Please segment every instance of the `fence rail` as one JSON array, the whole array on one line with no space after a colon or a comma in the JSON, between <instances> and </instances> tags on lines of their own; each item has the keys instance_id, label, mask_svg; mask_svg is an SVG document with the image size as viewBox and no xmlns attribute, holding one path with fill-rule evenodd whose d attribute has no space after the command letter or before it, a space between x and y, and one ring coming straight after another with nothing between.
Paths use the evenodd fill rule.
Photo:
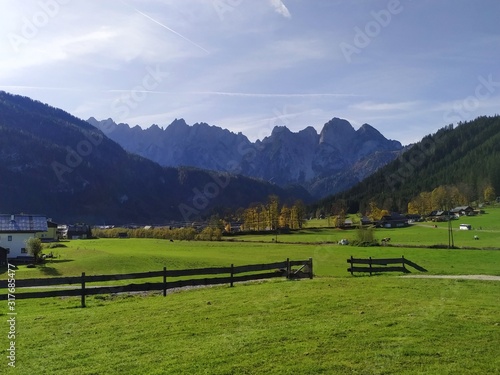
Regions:
<instances>
[{"instance_id":1,"label":"fence rail","mask_svg":"<svg viewBox=\"0 0 500 375\"><path fill-rule=\"evenodd\" d=\"M370 273L370 277L374 273L392 272L396 272L411 273L406 267L406 265L410 266L421 272L427 272L426 269L411 261L407 259L403 256L400 258L385 258L374 259L370 256L368 259L358 258L353 258L352 256L346 261L351 265L347 270L352 275L356 272L366 272ZM355 265L368 265L368 267L361 267ZM402 266L388 266L394 264L399 264ZM375 265L380 267L372 267Z\"/></svg>"},{"instance_id":2,"label":"fence rail","mask_svg":"<svg viewBox=\"0 0 500 375\"><path fill-rule=\"evenodd\" d=\"M241 266L219 267L177 270L168 270L166 266L160 271L156 271L126 274L100 275L87 276L84 271L81 276L28 279L20 279L15 281L16 292L15 299L41 298L73 296L81 296L81 306L85 307L85 297L91 295L149 291L163 291L163 296L166 296L169 289L191 286L202 286L228 284L232 287L237 282L267 279L279 277L294 278L304 277L313 278L313 268L312 257L307 260L293 261L289 260L265 264L257 264ZM151 282L114 286L88 286L89 283L150 278L162 278L162 282ZM55 286L67 286L69 289L65 289L42 291L32 291L19 293L17 288L47 287L49 289ZM189 276L209 276L226 275L221 277L201 277L192 279L170 280L168 278L177 278ZM0 280L0 289L6 289L8 285L7 280ZM0 300L8 300L8 293L1 293ZM81 284L79 289L70 289L74 284ZM300 266L300 269L292 269L293 266Z\"/></svg>"}]
</instances>

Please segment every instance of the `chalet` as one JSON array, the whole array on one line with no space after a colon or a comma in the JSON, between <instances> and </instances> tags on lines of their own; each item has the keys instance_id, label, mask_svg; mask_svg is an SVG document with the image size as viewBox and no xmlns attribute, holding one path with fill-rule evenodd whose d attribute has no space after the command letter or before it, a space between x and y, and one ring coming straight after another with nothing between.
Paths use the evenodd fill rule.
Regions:
<instances>
[{"instance_id":1,"label":"chalet","mask_svg":"<svg viewBox=\"0 0 500 375\"><path fill-rule=\"evenodd\" d=\"M372 220L368 217L366 216L364 216L360 219L361 225L369 225L373 224Z\"/></svg>"},{"instance_id":2,"label":"chalet","mask_svg":"<svg viewBox=\"0 0 500 375\"><path fill-rule=\"evenodd\" d=\"M450 214L452 215L459 216L473 216L474 214L474 210L472 207L468 206L458 206L460 207L456 207L450 210Z\"/></svg>"},{"instance_id":3,"label":"chalet","mask_svg":"<svg viewBox=\"0 0 500 375\"><path fill-rule=\"evenodd\" d=\"M408 214L404 216L409 220L409 223L413 223L417 222L422 221L422 216L417 214Z\"/></svg>"},{"instance_id":4,"label":"chalet","mask_svg":"<svg viewBox=\"0 0 500 375\"><path fill-rule=\"evenodd\" d=\"M4 263L7 261L24 260L30 258L30 257L26 248L26 242L29 238L33 238L38 233L47 232L48 228L47 223L47 219L45 216L33 215L26 215L22 214L16 215L12 215L0 214L0 263Z\"/></svg>"},{"instance_id":5,"label":"chalet","mask_svg":"<svg viewBox=\"0 0 500 375\"><path fill-rule=\"evenodd\" d=\"M71 239L88 239L92 237L91 228L89 225L83 224L77 224L73 225L68 225L67 230L66 238Z\"/></svg>"},{"instance_id":6,"label":"chalet","mask_svg":"<svg viewBox=\"0 0 500 375\"><path fill-rule=\"evenodd\" d=\"M58 241L59 237L57 229L58 229L58 224L55 223L49 219L47 222L47 226L48 228L46 232L44 232L36 233L36 237L41 239L42 242L51 242Z\"/></svg>"},{"instance_id":7,"label":"chalet","mask_svg":"<svg viewBox=\"0 0 500 375\"><path fill-rule=\"evenodd\" d=\"M455 216L452 214L451 215L449 211L439 210L437 211L432 211L427 218L429 220L435 222L440 222L449 221L451 217L451 216Z\"/></svg>"},{"instance_id":8,"label":"chalet","mask_svg":"<svg viewBox=\"0 0 500 375\"><path fill-rule=\"evenodd\" d=\"M342 229L350 229L354 227L354 225L352 219L345 219L342 225L341 226Z\"/></svg>"},{"instance_id":9,"label":"chalet","mask_svg":"<svg viewBox=\"0 0 500 375\"><path fill-rule=\"evenodd\" d=\"M397 228L406 227L409 225L408 218L398 213L391 213L390 215L386 215L382 217L380 221L377 224L378 227L385 228Z\"/></svg>"}]
</instances>

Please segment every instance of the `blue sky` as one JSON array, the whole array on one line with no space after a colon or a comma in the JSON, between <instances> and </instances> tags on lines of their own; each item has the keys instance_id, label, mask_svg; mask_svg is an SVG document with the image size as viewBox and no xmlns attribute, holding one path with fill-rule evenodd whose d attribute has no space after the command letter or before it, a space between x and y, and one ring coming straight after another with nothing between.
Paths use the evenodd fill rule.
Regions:
<instances>
[{"instance_id":1,"label":"blue sky","mask_svg":"<svg viewBox=\"0 0 500 375\"><path fill-rule=\"evenodd\" d=\"M325 122L334 117L346 118L357 128L364 123L372 124L386 136L406 144L415 141L445 125L500 112L500 28L498 24L499 0L235 0L40 0L34 1L2 0L0 19L0 90L31 97L63 109L83 119L92 116L147 127L154 123L164 127L182 116L188 123L205 122L245 134L252 140L268 136L275 125L285 125L295 132L311 125L320 131Z\"/></svg>"}]
</instances>

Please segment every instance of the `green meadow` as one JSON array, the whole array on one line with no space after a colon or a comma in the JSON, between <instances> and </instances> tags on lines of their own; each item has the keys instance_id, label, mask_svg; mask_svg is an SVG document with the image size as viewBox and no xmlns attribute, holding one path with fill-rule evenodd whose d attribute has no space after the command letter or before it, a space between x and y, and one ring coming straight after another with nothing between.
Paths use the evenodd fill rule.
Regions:
<instances>
[{"instance_id":1,"label":"green meadow","mask_svg":"<svg viewBox=\"0 0 500 375\"><path fill-rule=\"evenodd\" d=\"M390 237L392 246L364 247L341 246L336 243L340 238L354 238L356 232L318 227L287 235L276 235L231 237L219 242L175 241L148 239L110 239L62 241L64 246L46 250L56 257L37 268L18 267L15 279L46 277L128 273L173 269L252 264L313 258L315 279L295 281L276 279L269 281L172 291L165 297L155 293L92 296L87 298L87 307L82 309L76 297L16 300L16 369L9 368L6 355L0 361L1 373L12 374L350 374L500 374L500 281L489 280L435 279L416 279L397 273L370 276L349 274L347 260L351 256L380 258L404 256L428 270L429 275L483 275L500 276L500 251L491 248L499 247L500 231L499 210L466 220L475 228L471 231L459 231L457 223L454 233L456 249L424 248L448 242L447 224L422 224L402 229L376 229L376 238ZM0 344L5 351L10 346L7 303L3 300L0 306L1 326ZM0 278L7 279L7 272L3 269ZM17 288L18 295L27 289ZM414 275L422 273L409 268Z\"/></svg>"},{"instance_id":2,"label":"green meadow","mask_svg":"<svg viewBox=\"0 0 500 375\"><path fill-rule=\"evenodd\" d=\"M376 258L399 257L403 256L427 269L430 274L475 274L500 275L500 250L441 249L409 248L392 246L364 247L343 246L332 243L311 242L303 243L262 242L246 240L242 242L224 241L218 242L188 241L174 241L151 239L98 239L96 240L76 240L62 243L68 247L51 249L55 257L44 265L33 269L21 265L16 272L16 278L31 278L61 276L77 276L84 272L88 275L109 274L120 274L136 272L159 271L165 266L169 269L178 269L244 265L282 261L287 259L298 260L313 258L315 275L319 277L347 277L347 260L351 255L357 258L370 257ZM0 277L7 278L5 271ZM325 235L325 239L333 235ZM397 231L393 230L391 235Z\"/></svg>"}]
</instances>

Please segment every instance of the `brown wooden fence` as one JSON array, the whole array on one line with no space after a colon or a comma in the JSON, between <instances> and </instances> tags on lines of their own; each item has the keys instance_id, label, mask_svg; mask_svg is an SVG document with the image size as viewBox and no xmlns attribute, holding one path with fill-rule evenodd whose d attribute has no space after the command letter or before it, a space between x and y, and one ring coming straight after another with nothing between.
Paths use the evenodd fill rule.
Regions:
<instances>
[{"instance_id":1,"label":"brown wooden fence","mask_svg":"<svg viewBox=\"0 0 500 375\"><path fill-rule=\"evenodd\" d=\"M374 259L370 256L368 259L354 258L352 256L346 261L351 265L347 270L352 275L356 272L368 272L370 276L374 273L391 272L395 272L412 273L406 267L406 265L410 266L422 272L427 272L426 269L407 259L403 256L399 258ZM400 266L392 266L397 263ZM358 265L364 265L362 266L356 266Z\"/></svg>"},{"instance_id":2,"label":"brown wooden fence","mask_svg":"<svg viewBox=\"0 0 500 375\"><path fill-rule=\"evenodd\" d=\"M16 290L15 299L40 298L74 296L81 296L81 306L85 308L85 297L91 295L132 292L155 291L162 291L165 297L169 289L191 286L203 286L225 284L232 286L237 282L267 279L279 277L294 278L313 278L313 268L312 257L307 260L293 261L288 259L285 261L266 264L258 264L241 266L219 267L177 270L167 270L167 266L160 271L145 272L128 274L100 275L87 276L84 271L81 276L28 279L15 280L15 286ZM88 286L89 283L136 279L155 278L162 281L114 286ZM65 289L42 291L19 292L19 288L49 288L55 286L66 286L80 284L80 289ZM6 289L8 285L6 280L0 280L0 289ZM195 275L195 279L183 279L169 280L169 278L189 277ZM0 296L0 300L7 300L9 295L3 292ZM297 269L293 269L294 266L301 266ZM213 277L216 275L225 275L218 277Z\"/></svg>"}]
</instances>

